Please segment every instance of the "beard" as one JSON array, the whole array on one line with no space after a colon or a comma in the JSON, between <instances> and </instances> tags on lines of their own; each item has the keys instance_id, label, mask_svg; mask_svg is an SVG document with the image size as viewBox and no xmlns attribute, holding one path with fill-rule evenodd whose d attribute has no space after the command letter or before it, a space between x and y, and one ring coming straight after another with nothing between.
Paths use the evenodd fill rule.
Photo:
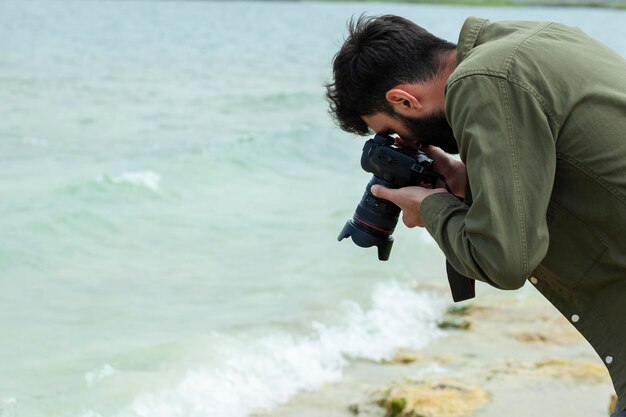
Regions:
<instances>
[{"instance_id":1,"label":"beard","mask_svg":"<svg viewBox=\"0 0 626 417\"><path fill-rule=\"evenodd\" d=\"M449 154L459 154L458 145L450 125L447 120L444 112L441 111L427 116L423 118L414 118L395 113L394 116L404 123L405 126L409 131L411 135L411 140L416 140L419 145L426 147L431 145L439 147L445 152Z\"/></svg>"}]
</instances>

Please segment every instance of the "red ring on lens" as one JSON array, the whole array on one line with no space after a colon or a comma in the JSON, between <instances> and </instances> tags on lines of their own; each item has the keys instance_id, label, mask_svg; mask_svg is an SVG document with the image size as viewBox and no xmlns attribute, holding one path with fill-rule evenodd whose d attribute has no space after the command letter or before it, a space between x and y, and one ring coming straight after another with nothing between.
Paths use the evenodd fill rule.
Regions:
<instances>
[{"instance_id":1,"label":"red ring on lens","mask_svg":"<svg viewBox=\"0 0 626 417\"><path fill-rule=\"evenodd\" d=\"M384 229L382 229L367 222L359 218L355 215L353 215L353 220L358 221L356 222L361 223L365 226L380 232L386 235L391 235L392 231Z\"/></svg>"}]
</instances>

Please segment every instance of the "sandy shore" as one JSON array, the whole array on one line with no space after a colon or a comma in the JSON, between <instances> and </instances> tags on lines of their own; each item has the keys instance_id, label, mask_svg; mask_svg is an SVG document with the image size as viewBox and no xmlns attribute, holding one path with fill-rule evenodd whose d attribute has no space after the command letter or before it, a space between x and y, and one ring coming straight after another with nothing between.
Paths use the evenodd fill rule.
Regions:
<instances>
[{"instance_id":1,"label":"sandy shore","mask_svg":"<svg viewBox=\"0 0 626 417\"><path fill-rule=\"evenodd\" d=\"M487 417L561 417L606 417L613 389L605 368L591 347L560 314L530 284L516 292L502 292L480 285L478 299L460 304L469 308L460 310L451 303L451 313L443 320L448 324L443 337L419 351L399 349L394 360L384 363L358 360L348 368L341 380L314 391L301 393L269 413L260 413L254 417L347 417L351 416L450 417L474 416Z\"/></svg>"}]
</instances>

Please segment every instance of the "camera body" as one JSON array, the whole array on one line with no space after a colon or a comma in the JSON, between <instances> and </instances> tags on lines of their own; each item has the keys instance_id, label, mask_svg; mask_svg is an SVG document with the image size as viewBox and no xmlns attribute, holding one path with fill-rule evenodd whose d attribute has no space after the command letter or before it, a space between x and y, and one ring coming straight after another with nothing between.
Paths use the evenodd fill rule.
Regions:
<instances>
[{"instance_id":1,"label":"camera body","mask_svg":"<svg viewBox=\"0 0 626 417\"><path fill-rule=\"evenodd\" d=\"M400 211L399 207L387 200L378 198L371 193L371 186L378 184L394 189L414 185L428 186L434 188L437 181L441 176L431 169L433 160L420 150L409 152L395 147L393 137L377 134L374 138L365 142L361 159L361 165L364 170L373 174L357 207L353 218L347 221L337 240L349 237L360 247L377 246L379 260L388 260L393 243L392 235L397 224Z\"/></svg>"}]
</instances>

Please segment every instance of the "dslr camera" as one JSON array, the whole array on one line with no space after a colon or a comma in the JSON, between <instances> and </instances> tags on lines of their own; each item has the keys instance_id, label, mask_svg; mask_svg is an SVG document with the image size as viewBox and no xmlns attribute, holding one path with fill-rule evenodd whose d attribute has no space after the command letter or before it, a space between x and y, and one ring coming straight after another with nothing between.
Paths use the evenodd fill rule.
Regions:
<instances>
[{"instance_id":1,"label":"dslr camera","mask_svg":"<svg viewBox=\"0 0 626 417\"><path fill-rule=\"evenodd\" d=\"M350 236L354 243L363 248L376 246L378 250L378 258L382 261L388 260L394 240L392 235L396 227L401 209L390 201L378 198L371 193L371 187L377 184L394 189L410 186L423 186L435 188L438 180L442 180L445 185L445 179L432 169L433 160L420 150L414 151L407 150L396 147L394 138L386 135L377 134L373 139L369 139L364 145L361 160L361 166L365 171L374 174L369 182L352 218L347 221L338 237L339 241ZM474 280L460 274L446 261L447 273L454 301L461 301L475 297Z\"/></svg>"}]
</instances>

